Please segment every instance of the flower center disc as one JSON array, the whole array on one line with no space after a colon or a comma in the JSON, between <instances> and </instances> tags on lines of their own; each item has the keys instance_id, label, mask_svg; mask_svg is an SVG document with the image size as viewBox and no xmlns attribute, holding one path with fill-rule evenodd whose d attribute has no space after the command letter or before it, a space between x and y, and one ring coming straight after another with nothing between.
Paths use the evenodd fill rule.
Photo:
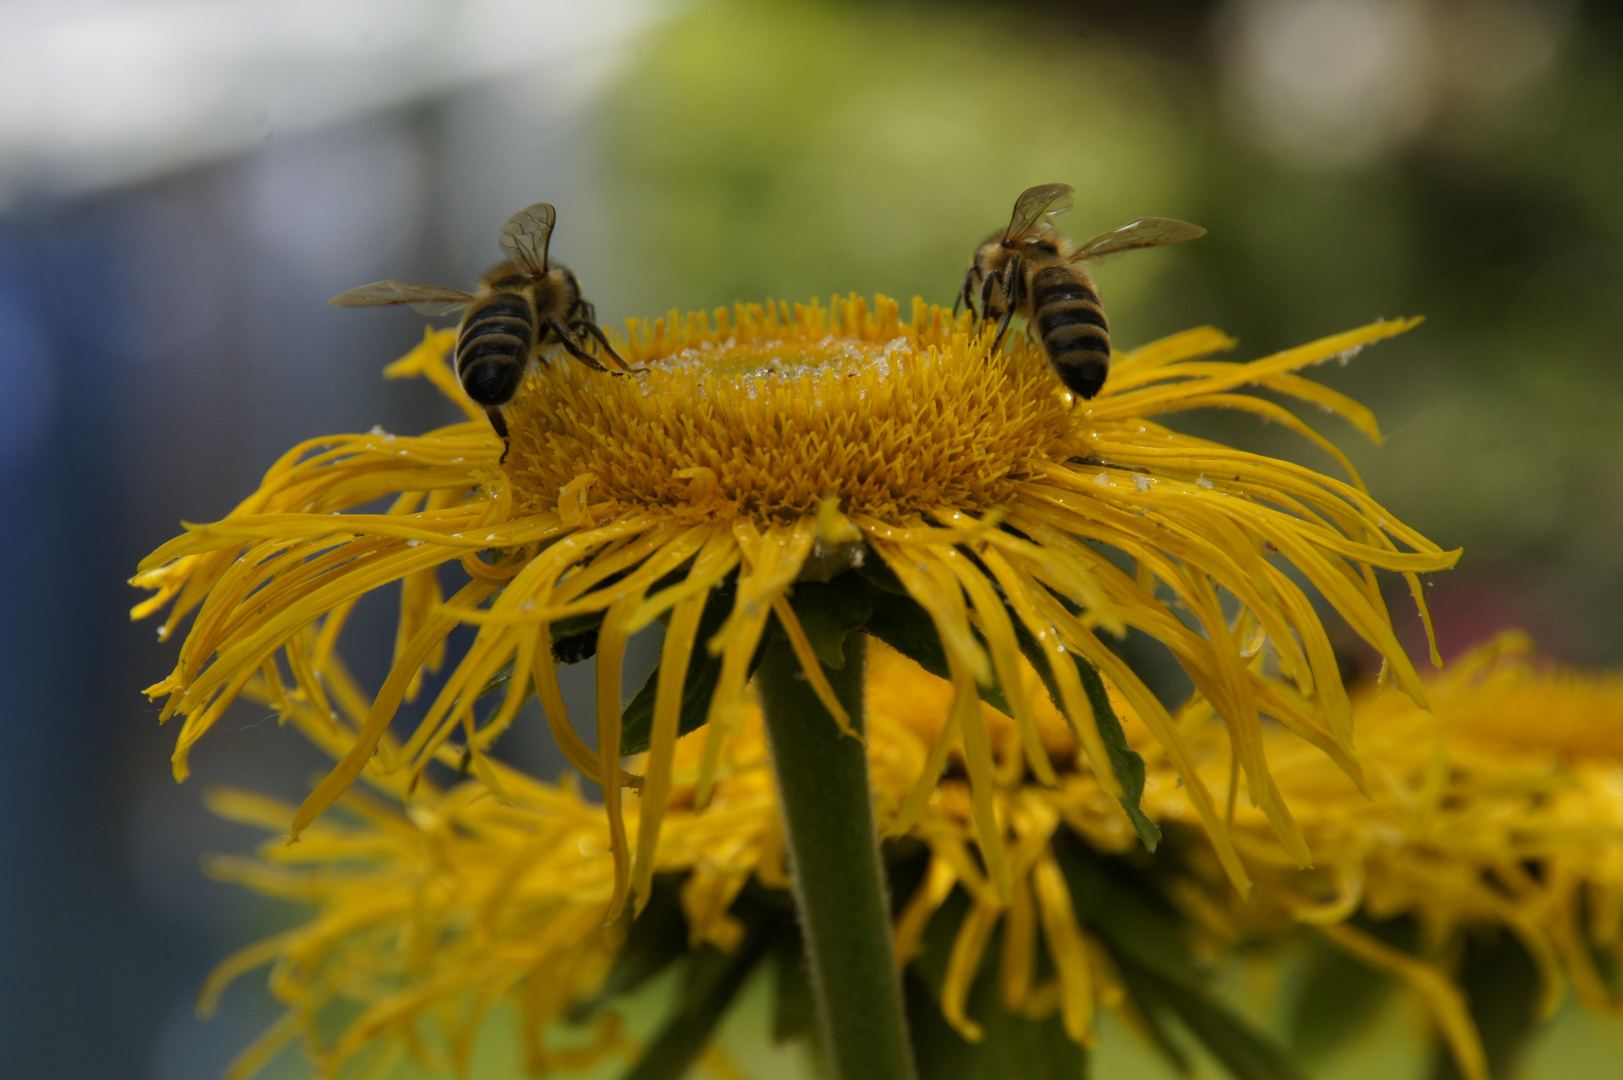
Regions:
<instances>
[{"instance_id":1,"label":"flower center disc","mask_svg":"<svg viewBox=\"0 0 1623 1080\"><path fill-rule=\"evenodd\" d=\"M554 509L562 487L589 472L594 477L589 502L649 506L696 517L744 514L792 519L812 512L823 497L834 494L845 511L888 516L943 506L981 509L1000 502L1039 460L1070 457L1073 425L1066 398L1041 352L1017 338L1007 353L987 355L987 334L971 335L969 318L916 302L911 322L902 322L894 302L880 296L872 307L860 298L793 309L751 306L634 326L632 343L620 350L637 374L612 377L554 357L534 368L506 413L513 443L505 467L526 510Z\"/></svg>"}]
</instances>

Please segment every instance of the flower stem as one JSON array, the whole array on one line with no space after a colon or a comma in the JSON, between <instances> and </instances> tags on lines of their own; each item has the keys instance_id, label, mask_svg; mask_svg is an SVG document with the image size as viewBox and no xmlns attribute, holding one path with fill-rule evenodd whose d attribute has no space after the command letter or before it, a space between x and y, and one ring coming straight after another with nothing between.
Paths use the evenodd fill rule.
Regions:
<instances>
[{"instance_id":1,"label":"flower stem","mask_svg":"<svg viewBox=\"0 0 1623 1080\"><path fill-rule=\"evenodd\" d=\"M767 647L757 675L787 829L795 896L807 949L811 980L826 1052L835 1080L910 1080L915 1075L904 1013L899 972L894 964L889 902L872 812L865 748L858 739L844 735L806 682L790 644L776 640ZM859 632L846 636L843 668L823 670L858 733L863 730L862 694L866 638Z\"/></svg>"}]
</instances>

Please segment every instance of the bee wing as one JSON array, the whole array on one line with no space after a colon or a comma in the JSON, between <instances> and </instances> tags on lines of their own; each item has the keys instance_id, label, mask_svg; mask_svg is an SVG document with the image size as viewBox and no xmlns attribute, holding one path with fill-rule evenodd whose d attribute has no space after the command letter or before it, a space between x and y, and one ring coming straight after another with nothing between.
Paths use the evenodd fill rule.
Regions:
<instances>
[{"instance_id":1,"label":"bee wing","mask_svg":"<svg viewBox=\"0 0 1623 1080\"><path fill-rule=\"evenodd\" d=\"M394 281L380 281L352 289L333 298L328 302L333 306L375 306L407 303L420 313L430 315L448 314L464 306L475 298L471 294L451 288Z\"/></svg>"},{"instance_id":2,"label":"bee wing","mask_svg":"<svg viewBox=\"0 0 1623 1080\"><path fill-rule=\"evenodd\" d=\"M510 217L500 230L499 242L502 249L519 267L535 276L541 276L547 272L549 239L555 223L555 208L549 203L539 202L522 209Z\"/></svg>"},{"instance_id":3,"label":"bee wing","mask_svg":"<svg viewBox=\"0 0 1623 1080\"><path fill-rule=\"evenodd\" d=\"M1073 189L1069 184L1059 183L1035 186L1027 189L1017 200L1011 220L1002 240L1005 244L1018 242L1035 231L1043 224L1053 225L1069 213L1073 205Z\"/></svg>"},{"instance_id":4,"label":"bee wing","mask_svg":"<svg viewBox=\"0 0 1623 1080\"><path fill-rule=\"evenodd\" d=\"M1151 217L1137 220L1125 226L1098 235L1080 247L1071 257L1072 261L1095 259L1131 249L1180 243L1199 238L1207 233L1207 229L1180 220Z\"/></svg>"}]
</instances>

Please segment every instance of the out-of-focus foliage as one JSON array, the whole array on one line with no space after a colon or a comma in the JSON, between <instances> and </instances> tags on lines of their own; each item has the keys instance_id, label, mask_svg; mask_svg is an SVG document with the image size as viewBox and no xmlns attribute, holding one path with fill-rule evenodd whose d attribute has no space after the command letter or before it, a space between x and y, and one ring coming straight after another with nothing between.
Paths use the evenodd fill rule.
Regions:
<instances>
[{"instance_id":1,"label":"out-of-focus foliage","mask_svg":"<svg viewBox=\"0 0 1623 1080\"><path fill-rule=\"evenodd\" d=\"M1216 322L1258 353L1375 316L1426 314L1430 323L1409 340L1326 378L1373 406L1392 442L1354 456L1374 490L1402 516L1468 553L1459 573L1436 588L1447 655L1509 623L1530 624L1547 647L1576 659L1615 659L1623 648L1623 622L1604 598L1623 588L1614 542L1623 534L1623 316L1615 298L1623 287L1623 77L1614 22L1601 12L1551 0L1310 0L1183 4L1153 20L1097 4L934 7L727 0L697 7L656 35L601 108L604 195L616 226L614 299L638 312L867 288L946 301L976 243L1005 222L1015 194L1032 183L1063 180L1079 188L1067 231L1080 238L1146 214L1183 217L1209 227L1209 237L1176 251L1135 253L1098 271L1117 341L1127 347L1193 323ZM1273 450L1327 466L1281 433ZM1222 436L1237 422L1190 418L1187 425Z\"/></svg>"}]
</instances>

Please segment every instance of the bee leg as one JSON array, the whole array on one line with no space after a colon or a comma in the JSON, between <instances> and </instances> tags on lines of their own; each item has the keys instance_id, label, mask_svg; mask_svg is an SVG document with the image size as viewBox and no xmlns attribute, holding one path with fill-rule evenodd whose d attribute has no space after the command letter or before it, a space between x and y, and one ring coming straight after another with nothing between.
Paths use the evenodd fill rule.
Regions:
<instances>
[{"instance_id":1,"label":"bee leg","mask_svg":"<svg viewBox=\"0 0 1623 1080\"><path fill-rule=\"evenodd\" d=\"M1011 305L1004 313L999 323L995 337L988 353L995 353L999 347L1010 324L1014 313L1014 309Z\"/></svg>"},{"instance_id":2,"label":"bee leg","mask_svg":"<svg viewBox=\"0 0 1623 1080\"><path fill-rule=\"evenodd\" d=\"M1003 288L1011 308L1019 308L1025 300L1025 280L1022 272L1022 261L1017 254L1008 261L1006 268Z\"/></svg>"},{"instance_id":3,"label":"bee leg","mask_svg":"<svg viewBox=\"0 0 1623 1080\"><path fill-rule=\"evenodd\" d=\"M995 352L999 347L1010 324L1013 315L1019 304L1018 290L1023 279L1019 273L1020 258L1016 256L1009 260L1003 284L1003 292L1006 303L1006 307L1003 313L990 351Z\"/></svg>"},{"instance_id":4,"label":"bee leg","mask_svg":"<svg viewBox=\"0 0 1623 1080\"><path fill-rule=\"evenodd\" d=\"M503 441L504 450L497 464L503 464L510 450L510 435L504 417L498 407L490 407L486 409L486 414L494 430Z\"/></svg>"},{"instance_id":5,"label":"bee leg","mask_svg":"<svg viewBox=\"0 0 1623 1080\"><path fill-rule=\"evenodd\" d=\"M961 306L967 306L973 315L975 311L972 292L973 266L966 275L954 302L953 315L957 316Z\"/></svg>"},{"instance_id":6,"label":"bee leg","mask_svg":"<svg viewBox=\"0 0 1623 1080\"><path fill-rule=\"evenodd\" d=\"M980 298L981 304L980 317L983 319L991 317L993 312L992 303L993 292L998 283L996 275L988 274L984 280Z\"/></svg>"},{"instance_id":7,"label":"bee leg","mask_svg":"<svg viewBox=\"0 0 1623 1080\"><path fill-rule=\"evenodd\" d=\"M603 351L622 367L628 369L628 365L612 347L601 328L594 322L583 318L575 324L574 329L589 334L596 339ZM615 372L615 374L625 374L629 371Z\"/></svg>"},{"instance_id":8,"label":"bee leg","mask_svg":"<svg viewBox=\"0 0 1623 1080\"><path fill-rule=\"evenodd\" d=\"M606 367L595 357L581 349L571 336L568 329L555 318L548 318L547 325L569 354L589 367L603 373L619 374Z\"/></svg>"}]
</instances>

